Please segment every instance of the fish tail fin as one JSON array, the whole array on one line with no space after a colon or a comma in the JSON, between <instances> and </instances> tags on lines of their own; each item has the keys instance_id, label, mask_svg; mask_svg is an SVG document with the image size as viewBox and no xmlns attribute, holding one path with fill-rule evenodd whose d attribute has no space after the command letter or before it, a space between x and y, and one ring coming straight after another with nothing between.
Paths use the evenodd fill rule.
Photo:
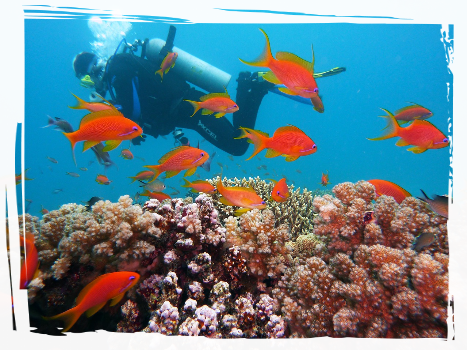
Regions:
<instances>
[{"instance_id":1,"label":"fish tail fin","mask_svg":"<svg viewBox=\"0 0 467 350\"><path fill-rule=\"evenodd\" d=\"M430 199L422 189L419 190L422 192L422 193L424 197L425 198L417 197L418 198L423 201L426 202L428 201L426 200L430 200Z\"/></svg>"},{"instance_id":2,"label":"fish tail fin","mask_svg":"<svg viewBox=\"0 0 467 350\"><path fill-rule=\"evenodd\" d=\"M400 127L397 121L392 113L385 109L380 108L388 114L385 116L379 116L388 120L388 124L387 125L383 130L385 130L383 134L379 137L375 138L368 138L368 140L372 140L375 141L379 140L383 140L398 136L398 134Z\"/></svg>"},{"instance_id":3,"label":"fish tail fin","mask_svg":"<svg viewBox=\"0 0 467 350\"><path fill-rule=\"evenodd\" d=\"M149 169L154 172L154 175L152 179L147 182L148 183L150 183L154 181L162 172L160 169L160 165L151 165L147 166L144 166L144 167Z\"/></svg>"},{"instance_id":4,"label":"fish tail fin","mask_svg":"<svg viewBox=\"0 0 467 350\"><path fill-rule=\"evenodd\" d=\"M78 142L75 137L75 132L67 133L63 132L63 133L67 138L70 142L71 143L73 159L76 166L77 166L74 150L75 148L76 142Z\"/></svg>"},{"instance_id":5,"label":"fish tail fin","mask_svg":"<svg viewBox=\"0 0 467 350\"><path fill-rule=\"evenodd\" d=\"M47 321L52 320L59 320L64 322L64 327L62 331L61 332L63 333L68 331L76 322L82 314L83 312L76 307L73 308L62 313L51 317L43 317L43 319Z\"/></svg>"},{"instance_id":6,"label":"fish tail fin","mask_svg":"<svg viewBox=\"0 0 467 350\"><path fill-rule=\"evenodd\" d=\"M136 176L132 177L127 177L133 180L132 181L130 184L136 181L137 180Z\"/></svg>"},{"instance_id":7,"label":"fish tail fin","mask_svg":"<svg viewBox=\"0 0 467 350\"><path fill-rule=\"evenodd\" d=\"M194 108L194 112L193 113L190 117L193 117L196 112L201 108L200 106L200 102L188 100L185 99L184 101L186 101L190 103Z\"/></svg>"},{"instance_id":8,"label":"fish tail fin","mask_svg":"<svg viewBox=\"0 0 467 350\"><path fill-rule=\"evenodd\" d=\"M0 226L0 232L4 233L3 237L4 237L2 245L0 245L0 252L3 252L4 250L13 249L11 248L21 247L22 244L21 237L19 234L5 226Z\"/></svg>"},{"instance_id":9,"label":"fish tail fin","mask_svg":"<svg viewBox=\"0 0 467 350\"><path fill-rule=\"evenodd\" d=\"M74 94L72 92L72 94L77 100L78 104L75 106L68 106L69 108L74 109L86 109L86 106L87 102L85 102L85 101Z\"/></svg>"},{"instance_id":10,"label":"fish tail fin","mask_svg":"<svg viewBox=\"0 0 467 350\"><path fill-rule=\"evenodd\" d=\"M33 180L27 177L26 176L26 171L30 170L29 169L29 168L25 170L20 174L19 173L19 178L22 180Z\"/></svg>"},{"instance_id":11,"label":"fish tail fin","mask_svg":"<svg viewBox=\"0 0 467 350\"><path fill-rule=\"evenodd\" d=\"M191 183L191 182L184 178L183 179L185 183L182 185L181 186L181 187L185 187L186 188L190 187Z\"/></svg>"},{"instance_id":12,"label":"fish tail fin","mask_svg":"<svg viewBox=\"0 0 467 350\"><path fill-rule=\"evenodd\" d=\"M248 142L253 144L254 146L254 150L252 155L248 158L245 160L248 160L252 158L261 151L266 148L266 141L268 137L259 132L259 131L247 128L240 127L241 132L240 136L234 139L249 138Z\"/></svg>"},{"instance_id":13,"label":"fish tail fin","mask_svg":"<svg viewBox=\"0 0 467 350\"><path fill-rule=\"evenodd\" d=\"M156 71L155 74L156 75L160 75L161 79L161 83L163 79L163 74L164 74L162 70L163 69L160 69Z\"/></svg>"},{"instance_id":14,"label":"fish tail fin","mask_svg":"<svg viewBox=\"0 0 467 350\"><path fill-rule=\"evenodd\" d=\"M239 58L241 62L251 66L268 67L273 59L274 59L271 53L270 44L269 39L265 31L260 28L260 30L264 35L266 39L266 43L264 48L263 51L260 56L253 61L249 62L243 60Z\"/></svg>"},{"instance_id":15,"label":"fish tail fin","mask_svg":"<svg viewBox=\"0 0 467 350\"><path fill-rule=\"evenodd\" d=\"M43 128L49 127L53 125L55 125L55 121L51 116L47 115L48 119L48 124L42 127Z\"/></svg>"}]
</instances>

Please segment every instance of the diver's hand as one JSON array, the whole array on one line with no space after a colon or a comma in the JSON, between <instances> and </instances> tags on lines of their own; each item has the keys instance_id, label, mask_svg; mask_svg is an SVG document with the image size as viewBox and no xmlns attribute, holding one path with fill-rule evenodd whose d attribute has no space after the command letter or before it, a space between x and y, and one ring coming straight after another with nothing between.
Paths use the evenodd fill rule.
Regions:
<instances>
[{"instance_id":1,"label":"diver's hand","mask_svg":"<svg viewBox=\"0 0 467 350\"><path fill-rule=\"evenodd\" d=\"M142 142L144 142L147 136L144 134L142 134L141 137L137 137L132 139L131 141L133 145L141 145Z\"/></svg>"}]
</instances>

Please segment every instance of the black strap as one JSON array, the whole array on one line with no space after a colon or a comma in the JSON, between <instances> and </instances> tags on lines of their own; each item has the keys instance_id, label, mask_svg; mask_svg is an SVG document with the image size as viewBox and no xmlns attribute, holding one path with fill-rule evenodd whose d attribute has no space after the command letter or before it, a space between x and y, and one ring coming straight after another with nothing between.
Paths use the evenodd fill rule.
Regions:
<instances>
[{"instance_id":1,"label":"black strap","mask_svg":"<svg viewBox=\"0 0 467 350\"><path fill-rule=\"evenodd\" d=\"M176 32L176 27L175 27L172 25L170 25L169 32L167 37L166 42L164 46L161 50L159 54L161 57L162 55L162 60L167 54L167 53L172 51L174 44L173 46L174 39Z\"/></svg>"}]
</instances>

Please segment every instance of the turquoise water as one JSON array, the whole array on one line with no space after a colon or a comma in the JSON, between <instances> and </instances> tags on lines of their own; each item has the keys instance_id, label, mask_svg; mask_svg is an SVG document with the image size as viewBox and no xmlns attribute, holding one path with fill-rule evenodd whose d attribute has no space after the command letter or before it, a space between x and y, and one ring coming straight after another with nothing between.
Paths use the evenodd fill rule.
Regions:
<instances>
[{"instance_id":1,"label":"turquoise water","mask_svg":"<svg viewBox=\"0 0 467 350\"><path fill-rule=\"evenodd\" d=\"M235 100L238 72L256 69L240 62L238 58L252 60L261 53L265 41L259 26L268 34L273 55L278 51L289 51L311 62L311 44L315 51L315 71L325 71L338 66L348 70L338 75L317 80L326 111L321 115L308 106L270 92L262 101L255 128L271 134L279 127L289 124L297 126L316 142L318 152L287 163L283 157L266 159L263 152L251 160L245 161L253 151L252 145L243 156L230 159L228 155L205 141L199 146L210 154L217 151L209 173L199 167L196 173L203 178L210 178L221 171L218 162L224 165L223 175L229 177L259 176L265 179L287 177L289 183L311 190L323 188L319 183L323 172L329 171L329 179L332 185L347 181L382 179L397 183L416 197L422 188L427 194L448 194L450 147L415 154L395 145L397 138L375 142L366 139L379 136L385 124L380 107L393 111L407 105L407 101L419 103L435 114L428 120L448 136L448 118L452 116L452 98L448 101L447 82L452 88L452 77L449 73L439 25L349 24L188 24L177 24L175 46L231 74L232 78L227 88L231 97ZM149 138L140 146L132 146L131 150L138 159L126 160L118 156L123 148L128 148L130 142L126 141L109 155L117 165L106 170L97 161L91 149L81 154L81 142L76 147L77 168L73 162L69 140L52 128L40 128L47 124L47 116L65 118L76 130L86 111L67 108L77 103L71 92L88 101L90 91L80 86L72 68L73 57L80 51L92 51L94 41L105 43L101 53L114 51L121 37L119 32L107 43L90 28L87 20L69 20L25 19L25 168L30 168L28 176L35 179L25 183L25 198L32 200L29 212L37 216L42 205L50 211L65 203L86 201L95 195L115 202L123 194L133 195L142 189L128 178L143 170L143 165L157 164L158 159L173 147L174 140L170 134L165 138ZM126 34L127 41L157 37L165 40L170 24L152 23L132 23ZM181 174L164 182L185 194ZM96 175L105 173L112 182L109 186L100 185L95 181ZM184 130L192 145L203 140L196 132ZM70 177L66 172L78 172L79 178ZM51 163L46 157L56 158L58 164ZM78 167L87 167L88 171L81 171ZM175 193L172 187L164 192ZM64 190L53 195L55 189ZM268 169L257 169L264 164ZM19 163L15 173L20 173ZM195 174L190 180L198 179Z\"/></svg>"}]
</instances>

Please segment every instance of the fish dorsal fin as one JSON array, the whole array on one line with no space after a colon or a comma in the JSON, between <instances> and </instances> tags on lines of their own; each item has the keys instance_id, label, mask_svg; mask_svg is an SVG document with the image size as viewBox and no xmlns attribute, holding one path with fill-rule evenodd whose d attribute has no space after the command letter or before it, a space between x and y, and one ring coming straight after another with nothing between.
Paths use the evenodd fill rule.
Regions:
<instances>
[{"instance_id":1,"label":"fish dorsal fin","mask_svg":"<svg viewBox=\"0 0 467 350\"><path fill-rule=\"evenodd\" d=\"M89 291L92 288L103 279L107 276L105 275L101 275L84 287L81 291L76 299L76 304L79 304L83 299Z\"/></svg>"},{"instance_id":2,"label":"fish dorsal fin","mask_svg":"<svg viewBox=\"0 0 467 350\"><path fill-rule=\"evenodd\" d=\"M298 132L302 133L304 132L297 127L292 125L288 125L286 126L280 127L275 131L274 136L289 132Z\"/></svg>"},{"instance_id":3,"label":"fish dorsal fin","mask_svg":"<svg viewBox=\"0 0 467 350\"><path fill-rule=\"evenodd\" d=\"M162 164L170 158L178 153L188 149L192 147L189 146L180 146L173 149L161 157L158 162L160 164Z\"/></svg>"},{"instance_id":4,"label":"fish dorsal fin","mask_svg":"<svg viewBox=\"0 0 467 350\"><path fill-rule=\"evenodd\" d=\"M276 59L282 61L286 61L293 62L301 66L306 69L310 72L313 73L313 63L311 63L299 57L294 54L287 52L282 52L280 51L276 53Z\"/></svg>"},{"instance_id":5,"label":"fish dorsal fin","mask_svg":"<svg viewBox=\"0 0 467 350\"><path fill-rule=\"evenodd\" d=\"M273 182L274 186L275 185L279 182L277 180L271 179L266 179L268 180L272 182Z\"/></svg>"},{"instance_id":6,"label":"fish dorsal fin","mask_svg":"<svg viewBox=\"0 0 467 350\"><path fill-rule=\"evenodd\" d=\"M224 93L211 93L200 97L200 101L204 102L205 101L209 99L219 97L230 98L229 94L226 92L222 92Z\"/></svg>"},{"instance_id":7,"label":"fish dorsal fin","mask_svg":"<svg viewBox=\"0 0 467 350\"><path fill-rule=\"evenodd\" d=\"M406 106L399 109L395 111L395 114L399 114L400 113L411 109L415 107L420 107L425 108L423 107L422 106L417 104L413 104L413 105Z\"/></svg>"},{"instance_id":8,"label":"fish dorsal fin","mask_svg":"<svg viewBox=\"0 0 467 350\"><path fill-rule=\"evenodd\" d=\"M80 123L80 128L84 125L92 121L100 118L111 117L117 117L119 116L124 117L122 113L115 109L105 109L105 110L94 112L88 114L83 117Z\"/></svg>"}]
</instances>

